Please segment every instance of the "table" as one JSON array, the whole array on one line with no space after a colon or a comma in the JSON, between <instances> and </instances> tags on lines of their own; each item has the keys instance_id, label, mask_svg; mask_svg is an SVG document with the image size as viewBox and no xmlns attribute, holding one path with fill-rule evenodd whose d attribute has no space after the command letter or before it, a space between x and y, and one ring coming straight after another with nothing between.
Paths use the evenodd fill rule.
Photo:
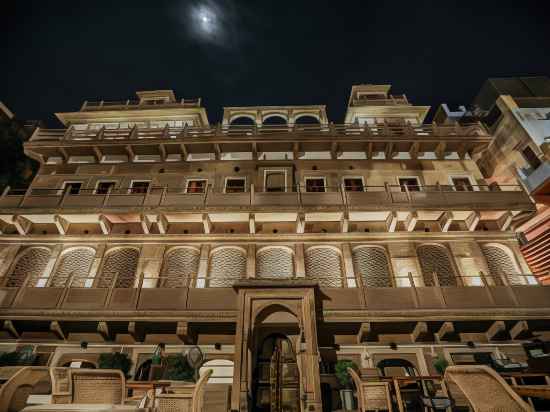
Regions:
<instances>
[{"instance_id":1,"label":"table","mask_svg":"<svg viewBox=\"0 0 550 412\"><path fill-rule=\"evenodd\" d=\"M518 386L512 386L512 388L519 396L534 397L544 399L550 399L550 385L522 385Z\"/></svg>"},{"instance_id":2,"label":"table","mask_svg":"<svg viewBox=\"0 0 550 412\"><path fill-rule=\"evenodd\" d=\"M151 390L152 394L151 401L154 406L156 398L156 393L157 389L162 389L163 392L165 388L170 386L171 384L170 382L162 381L126 381L126 389L139 390L146 392Z\"/></svg>"}]
</instances>

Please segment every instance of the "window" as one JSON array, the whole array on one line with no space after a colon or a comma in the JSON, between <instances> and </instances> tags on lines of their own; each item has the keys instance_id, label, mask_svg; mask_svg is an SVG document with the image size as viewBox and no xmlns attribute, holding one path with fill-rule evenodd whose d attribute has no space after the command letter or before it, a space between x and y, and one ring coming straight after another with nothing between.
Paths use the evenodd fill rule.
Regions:
<instances>
[{"instance_id":1,"label":"window","mask_svg":"<svg viewBox=\"0 0 550 412\"><path fill-rule=\"evenodd\" d=\"M305 179L306 187L306 192L324 192L326 191L325 184L325 180L324 176L319 178L307 178Z\"/></svg>"},{"instance_id":2,"label":"window","mask_svg":"<svg viewBox=\"0 0 550 412\"><path fill-rule=\"evenodd\" d=\"M531 148L529 145L522 150L522 155L533 170L537 169L541 164L541 161L536 154Z\"/></svg>"},{"instance_id":3,"label":"window","mask_svg":"<svg viewBox=\"0 0 550 412\"><path fill-rule=\"evenodd\" d=\"M135 194L142 194L146 193L149 189L150 185L150 181L132 181L131 186L129 192Z\"/></svg>"},{"instance_id":4,"label":"window","mask_svg":"<svg viewBox=\"0 0 550 412\"><path fill-rule=\"evenodd\" d=\"M186 193L205 193L207 184L207 180L205 179L189 179L191 180L187 180L186 189Z\"/></svg>"},{"instance_id":5,"label":"window","mask_svg":"<svg viewBox=\"0 0 550 412\"><path fill-rule=\"evenodd\" d=\"M107 194L111 193L115 186L115 182L107 181L103 182L98 182L96 188L96 194Z\"/></svg>"},{"instance_id":6,"label":"window","mask_svg":"<svg viewBox=\"0 0 550 412\"><path fill-rule=\"evenodd\" d=\"M286 192L286 172L283 170L271 170L273 171L266 170L264 177L264 186L266 192Z\"/></svg>"},{"instance_id":7,"label":"window","mask_svg":"<svg viewBox=\"0 0 550 412\"><path fill-rule=\"evenodd\" d=\"M241 193L246 191L246 179L244 178L226 178L225 187L225 193Z\"/></svg>"},{"instance_id":8,"label":"window","mask_svg":"<svg viewBox=\"0 0 550 412\"><path fill-rule=\"evenodd\" d=\"M71 195L75 195L79 194L82 186L82 182L64 182L62 190L67 193Z\"/></svg>"},{"instance_id":9,"label":"window","mask_svg":"<svg viewBox=\"0 0 550 412\"><path fill-rule=\"evenodd\" d=\"M345 191L356 192L361 192L365 191L364 182L363 183L363 178L359 177L350 177L348 178L344 178L344 185Z\"/></svg>"},{"instance_id":10,"label":"window","mask_svg":"<svg viewBox=\"0 0 550 412\"><path fill-rule=\"evenodd\" d=\"M398 179L400 187L401 187L401 191L405 192L408 188L408 191L420 191L420 186L418 178L414 177L403 177Z\"/></svg>"},{"instance_id":11,"label":"window","mask_svg":"<svg viewBox=\"0 0 550 412\"><path fill-rule=\"evenodd\" d=\"M468 177L451 177L451 180L455 190L458 191L472 191L474 190L470 180Z\"/></svg>"}]
</instances>

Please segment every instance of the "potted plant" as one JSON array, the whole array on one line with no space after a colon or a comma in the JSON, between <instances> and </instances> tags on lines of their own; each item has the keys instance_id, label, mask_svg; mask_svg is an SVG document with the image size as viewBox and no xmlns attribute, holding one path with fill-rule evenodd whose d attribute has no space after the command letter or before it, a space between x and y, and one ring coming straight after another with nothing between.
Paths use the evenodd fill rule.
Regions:
<instances>
[{"instance_id":1,"label":"potted plant","mask_svg":"<svg viewBox=\"0 0 550 412\"><path fill-rule=\"evenodd\" d=\"M435 369L440 375L444 375L446 369L448 365L448 362L443 356L439 355L433 359L433 365Z\"/></svg>"},{"instance_id":2,"label":"potted plant","mask_svg":"<svg viewBox=\"0 0 550 412\"><path fill-rule=\"evenodd\" d=\"M354 409L354 400L352 386L352 379L350 375L346 369L351 368L358 370L357 365L353 361L349 360L337 360L335 367L335 371L336 377L338 381L343 388L339 390L343 410L348 411Z\"/></svg>"},{"instance_id":3,"label":"potted plant","mask_svg":"<svg viewBox=\"0 0 550 412\"><path fill-rule=\"evenodd\" d=\"M191 368L187 361L186 357L182 354L175 354L169 355L166 359L166 370L163 379L182 381L195 382L195 372L193 368Z\"/></svg>"},{"instance_id":4,"label":"potted plant","mask_svg":"<svg viewBox=\"0 0 550 412\"><path fill-rule=\"evenodd\" d=\"M99 369L117 369L121 370L123 374L127 377L129 376L129 372L133 361L129 358L128 354L119 352L111 352L107 353L100 353L98 365Z\"/></svg>"}]
</instances>

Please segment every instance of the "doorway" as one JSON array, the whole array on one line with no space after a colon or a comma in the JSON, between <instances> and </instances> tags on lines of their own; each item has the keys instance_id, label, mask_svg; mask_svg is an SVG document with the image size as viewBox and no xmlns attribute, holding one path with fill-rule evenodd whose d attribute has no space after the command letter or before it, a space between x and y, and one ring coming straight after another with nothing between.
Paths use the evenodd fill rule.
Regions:
<instances>
[{"instance_id":1,"label":"doorway","mask_svg":"<svg viewBox=\"0 0 550 412\"><path fill-rule=\"evenodd\" d=\"M258 348L253 379L254 384L253 391L253 412L298 412L300 408L299 372L296 360L296 355L292 343L284 334L273 334L266 337Z\"/></svg>"}]
</instances>

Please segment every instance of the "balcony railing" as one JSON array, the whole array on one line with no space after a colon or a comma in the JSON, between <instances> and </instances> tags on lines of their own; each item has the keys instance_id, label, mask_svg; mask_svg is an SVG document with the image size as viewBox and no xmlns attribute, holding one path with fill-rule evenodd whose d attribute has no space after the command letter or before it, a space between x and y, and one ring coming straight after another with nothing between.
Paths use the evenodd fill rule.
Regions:
<instances>
[{"instance_id":1,"label":"balcony railing","mask_svg":"<svg viewBox=\"0 0 550 412\"><path fill-rule=\"evenodd\" d=\"M190 137L202 137L225 138L229 136L251 136L290 135L298 134L303 135L340 137L353 136L392 137L415 137L419 138L440 137L489 137L486 129L479 123L460 125L436 125L432 124L414 125L391 125L387 123L371 125L347 124L331 124L314 124L262 125L224 125L197 127L187 126L183 127L149 128L109 128L78 130L73 128L65 129L37 129L31 138L30 142L45 141L77 141L155 139L170 139Z\"/></svg>"},{"instance_id":2,"label":"balcony railing","mask_svg":"<svg viewBox=\"0 0 550 412\"><path fill-rule=\"evenodd\" d=\"M107 281L99 277L74 276L66 282L64 286L52 287L42 281L32 285L27 283L19 287L0 286L0 308L5 311L9 309L41 310L48 309L71 310L125 310L129 311L152 310L237 310L237 296L233 286L241 278L225 276L148 277L143 274L122 287L116 276ZM274 275L258 279L275 281L312 280L317 282L323 293L323 309L364 309L369 310L444 309L517 308L549 308L550 287L539 285L531 274L511 274L496 276L480 274L455 278L456 285L441 286L435 273L430 285L426 287L422 276L398 276L392 281L395 286L381 287L365 287L361 276L337 279Z\"/></svg>"},{"instance_id":3,"label":"balcony railing","mask_svg":"<svg viewBox=\"0 0 550 412\"><path fill-rule=\"evenodd\" d=\"M129 207L174 207L185 210L216 208L232 209L237 208L247 209L281 207L287 207L292 209L334 207L332 208L355 210L372 210L408 208L416 208L439 210L531 210L535 206L520 185L501 186L497 187L480 185L469 187L466 191L445 185L415 186L405 185L363 186L351 191L342 186L327 186L311 187L297 186L270 188L257 188L252 184L247 192L228 193L214 190L209 184L202 192L191 193L183 188L161 187L154 186L147 189L125 188L112 189L107 193L98 193L97 189L82 189L72 194L70 187L65 190L40 188L16 189L6 188L0 198L0 209L16 208L20 209L37 208L106 208Z\"/></svg>"},{"instance_id":4,"label":"balcony railing","mask_svg":"<svg viewBox=\"0 0 550 412\"><path fill-rule=\"evenodd\" d=\"M80 110L81 111L92 111L115 110L149 109L162 108L169 108L200 107L201 103L201 98L195 99L182 99L179 101L171 102L160 99L145 101L134 100L116 101L85 101Z\"/></svg>"},{"instance_id":5,"label":"balcony railing","mask_svg":"<svg viewBox=\"0 0 550 412\"><path fill-rule=\"evenodd\" d=\"M374 98L367 96L356 98L352 100L352 106L387 106L406 105L410 105L407 99L406 95L390 95L384 99Z\"/></svg>"}]
</instances>

